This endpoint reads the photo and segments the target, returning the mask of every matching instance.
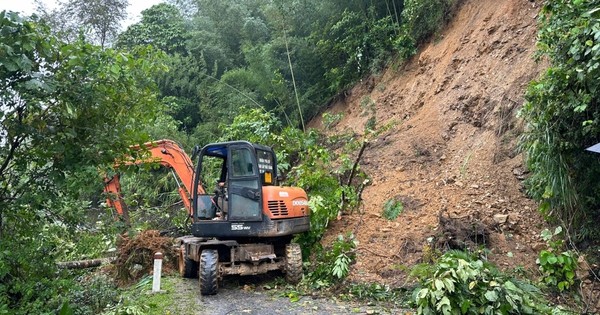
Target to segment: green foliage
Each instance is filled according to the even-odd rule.
[[[78,287],[72,288],[69,292],[69,300],[68,304],[64,304],[63,308],[69,308],[74,314],[91,315],[100,314],[107,306],[114,305],[118,302],[119,293],[117,287],[113,281],[107,274],[97,273],[86,276],[81,276],[79,279]]]
[[[67,43],[77,40],[80,36],[84,35],[86,40],[103,47],[109,47],[112,43],[121,29],[121,22],[125,21],[127,17],[127,11],[128,1],[124,0],[68,0],[58,2],[56,7],[51,10],[45,7],[43,2],[36,3],[40,12],[37,13],[45,23],[51,26],[53,33]]]
[[[179,275],[173,276],[163,275],[161,282],[161,288],[162,292],[159,294],[147,294],[152,288],[152,277],[150,276],[141,279],[138,283],[127,288],[121,291],[121,298],[116,304],[112,304],[104,310],[102,314],[107,315],[170,314],[192,314],[197,308],[197,290],[186,291],[183,295],[179,284],[177,283],[183,281]]]
[[[550,60],[551,66],[540,79],[531,83],[526,94],[526,102],[519,114],[528,122],[520,145],[526,154],[528,168],[533,172],[526,182],[528,192],[541,203],[540,211],[568,221],[575,229],[572,233],[576,239],[591,237],[598,237],[593,228],[586,227],[591,217],[597,217],[600,201],[597,197],[600,190],[600,166],[598,157],[583,151],[586,147],[595,144],[600,135],[600,114],[598,102],[600,84],[597,79],[600,72],[600,44],[597,40],[600,35],[600,14],[594,1],[575,1],[553,0],[545,4],[540,15],[540,29],[538,35],[539,56],[546,56]]]
[[[325,129],[329,129],[335,126],[343,117],[343,113],[332,114],[328,113],[323,113],[322,118],[323,125]]]
[[[343,297],[350,299],[356,299],[364,301],[381,301],[396,302],[402,299],[402,292],[391,288],[387,285],[383,285],[378,283],[363,283],[359,284],[351,284],[347,290],[348,294]]]
[[[175,6],[165,3],[160,3],[149,8],[143,11],[141,21],[128,27],[124,32],[120,33],[117,39],[116,47],[133,47],[141,45],[151,45],[170,54],[186,54],[185,45],[187,39],[190,35],[185,26],[185,22],[181,13]]]
[[[402,16],[410,36],[418,43],[422,43],[439,30],[449,18],[458,0],[406,0],[404,4],[405,6]]]
[[[312,267],[310,272],[304,281],[309,283],[310,286],[316,289],[327,287],[334,283],[338,282],[343,279],[348,275],[350,266],[355,260],[355,250],[357,243],[353,235],[349,233],[345,237],[341,235],[334,241],[330,248],[325,249],[321,248],[315,253],[314,265]]]
[[[155,230],[170,230],[178,232],[182,232],[186,230],[185,221],[187,217],[187,212],[184,207],[180,196],[178,192],[178,187],[171,170],[163,167],[148,168],[148,165],[134,166],[123,169],[120,177],[121,189],[125,202],[128,206],[129,214],[133,230],[141,231],[150,229]]]
[[[416,268],[412,275],[417,277],[420,285],[413,291],[413,302],[418,314],[551,314],[552,312],[536,287],[511,278],[501,273],[491,264],[464,252],[451,251],[444,254],[434,265],[422,266]]]
[[[382,19],[374,19],[370,16],[366,17],[357,12],[346,10],[342,13],[340,20],[336,21],[330,28],[325,29],[326,33],[319,36],[317,47],[328,71],[324,77],[330,82],[328,87],[333,93],[346,88],[371,70],[379,70],[391,55],[394,50],[393,38],[396,31],[396,25],[392,21],[391,17],[386,17]]]
[[[13,13],[1,12],[0,18],[0,104],[3,109],[0,119],[0,134],[4,140],[0,145],[0,300],[16,313],[43,313],[59,309],[70,281],[57,272],[55,262],[57,258],[85,252],[94,255],[107,245],[100,235],[92,238],[102,241],[99,246],[91,246],[91,240],[84,239],[81,250],[71,247],[85,218],[85,211],[90,205],[85,199],[102,186],[97,167],[112,164],[116,155],[124,153],[130,144],[144,142],[148,137],[141,131],[160,111],[160,106],[155,97],[155,86],[151,79],[154,72],[161,69],[158,56],[148,49],[139,49],[133,54],[97,47],[83,41],[64,43],[52,36],[47,28],[31,19],[23,19]]]
[[[151,44],[169,54],[171,72],[157,78],[162,97],[169,105],[169,113],[180,123],[179,128],[205,144],[223,135],[220,125],[229,125],[241,106],[262,108],[289,126],[301,126],[301,116],[311,119],[320,112],[320,106],[368,74],[376,74],[398,55],[403,61],[415,54],[418,41],[439,29],[458,2],[453,0],[412,1],[407,5],[398,0],[381,2],[347,1],[226,1],[202,0],[194,3],[181,1],[174,4],[160,4],[142,12],[142,21],[131,26],[119,36],[118,47],[132,48],[140,45]],[[366,127],[367,131],[374,130],[376,121],[371,117]]]
[[[564,241],[561,239],[554,239],[560,236],[562,232],[562,228],[558,226],[553,233],[546,229],[542,232],[541,236],[547,243],[549,249],[541,251],[536,261],[542,274],[542,279],[543,283],[557,289],[561,292],[572,287],[575,282],[576,270],[578,266],[576,254],[572,251],[561,251],[564,247]]]
[[[382,214],[382,216],[386,219],[392,221],[396,219],[402,212],[404,209],[404,207],[401,201],[393,198],[388,200],[384,203]]]

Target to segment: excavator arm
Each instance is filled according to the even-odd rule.
[[[164,139],[146,143],[141,146],[138,145],[130,147],[134,150],[146,150],[147,156],[140,159],[127,158],[115,164],[116,168],[123,165],[136,165],[150,163],[157,163],[170,169],[178,185],[178,192],[189,215],[193,216],[193,211],[191,203],[193,182],[195,174],[193,165],[191,160],[182,148],[173,141]],[[128,216],[127,209],[122,197],[118,173],[111,177],[105,177],[104,182],[105,184],[104,191],[107,195],[107,204],[115,209],[119,215],[123,215],[125,220],[128,221]],[[201,185],[198,185],[198,193],[203,194],[205,193]]]

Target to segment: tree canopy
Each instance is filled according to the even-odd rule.
[[[148,139],[144,130],[161,113],[161,106],[156,97],[156,85],[151,78],[161,69],[159,56],[152,49],[140,47],[131,53],[101,48],[81,40],[68,44],[51,35],[48,28],[34,19],[23,19],[14,13],[1,12],[0,20],[0,130],[0,307],[27,305],[30,312],[46,309],[61,301],[60,291],[66,288],[49,284],[55,272],[54,260],[65,250],[56,236],[59,231],[69,230],[81,223],[87,201],[79,198],[86,193],[85,187],[97,187],[101,182],[97,167],[109,165],[133,143],[140,143]]]

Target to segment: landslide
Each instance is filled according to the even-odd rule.
[[[322,131],[329,135],[349,132],[363,134],[370,115],[365,115],[365,104],[371,104],[377,126],[392,125],[391,129],[370,142],[361,160],[361,169],[369,175],[372,183],[363,190],[361,207],[332,223],[324,242],[330,242],[336,235],[352,231],[359,242],[357,261],[351,268],[350,281],[374,281],[402,286],[406,278],[406,268],[420,262],[427,262],[436,252],[451,248],[476,250],[486,247],[488,259],[506,270],[534,270],[537,253],[545,245],[538,236],[546,226],[537,209],[537,205],[524,194],[522,180],[527,176],[522,155],[517,152],[516,144],[524,125],[515,116],[524,101],[524,92],[529,82],[539,76],[545,65],[534,62],[537,27],[536,21],[542,1],[512,0],[465,0],[447,27],[419,51],[416,56],[400,67],[391,67],[379,76],[366,79],[332,104],[327,112],[344,115],[335,127]],[[405,209],[396,220],[389,221],[381,216],[384,203],[391,199],[401,201]],[[311,121],[310,127],[323,129],[322,120]]]

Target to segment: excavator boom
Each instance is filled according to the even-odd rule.
[[[115,167],[126,165],[136,165],[150,163],[157,163],[170,169],[173,173],[178,185],[178,190],[188,214],[192,217],[193,213],[191,203],[193,182],[195,174],[193,165],[191,160],[182,148],[173,141],[164,139],[146,143],[141,146],[138,145],[130,147],[134,150],[146,150],[147,156],[140,159],[127,158],[115,164]],[[119,178],[119,174],[115,174],[113,177],[105,178],[105,185],[104,192],[107,193],[107,202],[108,206],[114,207],[119,215],[127,215],[126,206],[122,199]],[[197,187],[199,195],[205,193],[201,184]]]

